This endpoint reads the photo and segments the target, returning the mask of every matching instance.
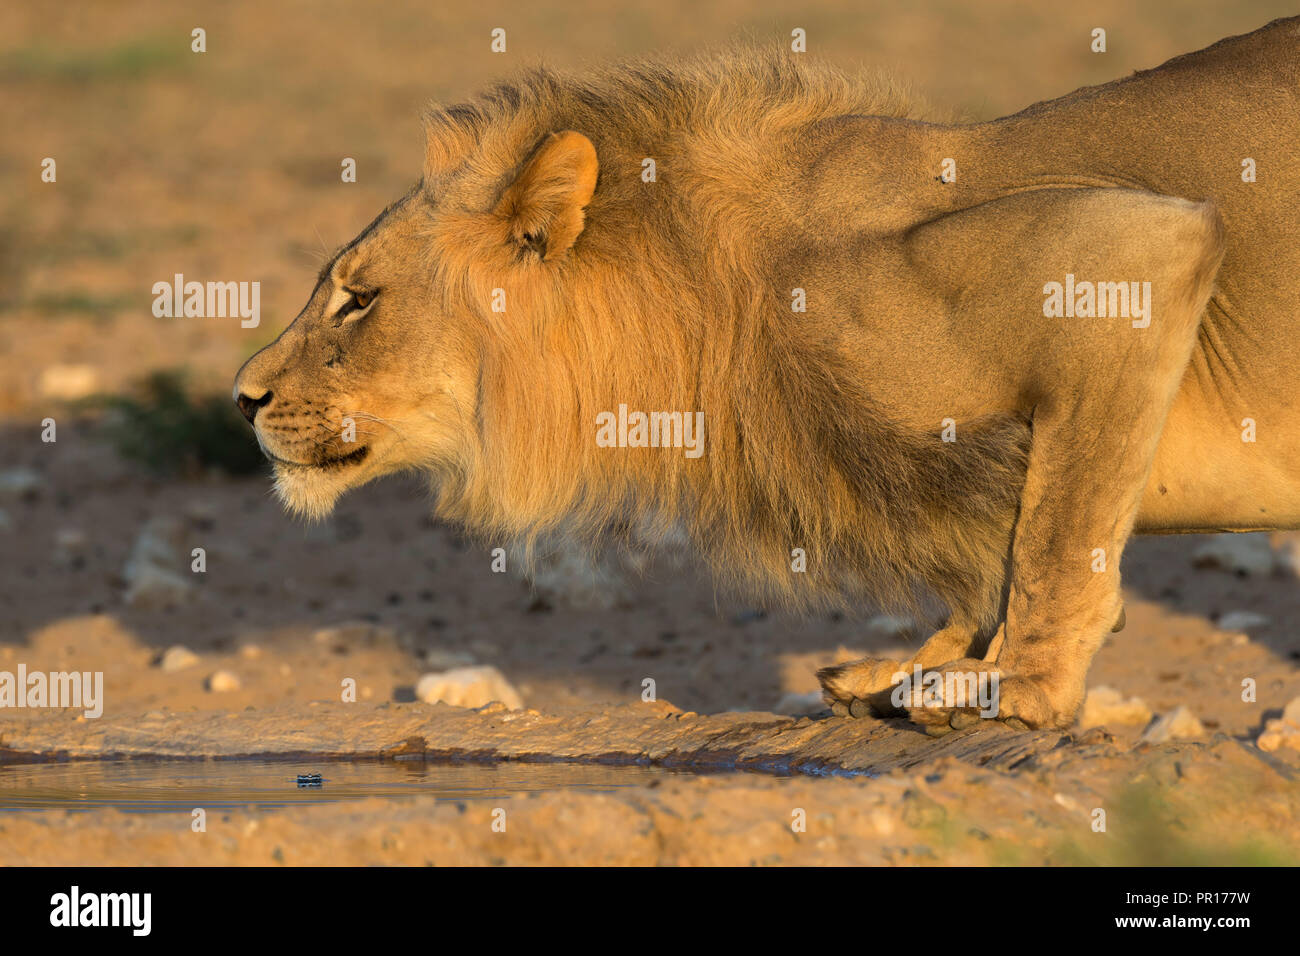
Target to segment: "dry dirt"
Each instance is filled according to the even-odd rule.
[[[541,58],[563,66],[646,49],[693,50],[747,29],[768,37],[804,25],[816,50],[840,63],[899,63],[927,97],[984,118],[1149,65],[1291,12],[1281,3],[1062,6],[899,2],[849,12],[837,4],[685,4],[466,5],[222,4],[196,18],[170,4],[5,6],[0,13],[0,107],[9,129],[0,154],[0,473],[33,472],[31,487],[0,490],[0,669],[104,671],[105,716],[90,721],[69,711],[0,710],[0,759],[294,753],[440,759],[650,761],[714,771],[606,793],[547,792],[509,799],[507,832],[493,831],[487,805],[420,798],[330,804],[287,812],[228,811],[196,836],[186,815],[93,812],[0,814],[0,863],[843,863],[1300,862],[1300,754],[1255,747],[1264,723],[1300,694],[1300,583],[1289,569],[1246,575],[1192,565],[1199,538],[1138,539],[1125,557],[1127,625],[1099,654],[1089,682],[1142,698],[1156,716],[1185,705],[1204,727],[1196,740],[1140,744],[1141,723],[1070,734],[1016,734],[999,725],[932,740],[907,723],[772,714],[784,694],[814,691],[817,666],[905,643],[841,615],[789,619],[716,593],[689,564],[657,563],[607,609],[541,599],[513,574],[491,573],[490,542],[470,542],[428,520],[427,491],[413,480],[391,479],[348,496],[329,523],[303,527],[282,515],[264,479],[202,474],[163,480],[123,461],[63,399],[80,390],[120,392],[148,370],[188,365],[197,387],[225,391],[240,361],[282,328],[305,300],[321,254],[348,238],[418,174],[418,109],[429,98],[458,97],[516,65]],[[261,280],[263,324],[153,318],[151,285],[178,272],[200,279]],[[474,711],[413,702],[418,677],[455,659],[497,666],[521,693],[527,711]],[[160,518],[174,520],[190,596],[158,607],[128,605],[124,570],[143,528]],[[1112,53],[1095,58],[1080,39],[1098,22],[1108,26]],[[159,659],[176,644],[199,656],[190,668],[167,672]],[[487,53],[488,30],[507,26],[510,54]],[[1243,629],[1215,623],[1237,610],[1266,618]],[[190,54],[189,31],[206,26],[210,52]],[[339,182],[341,157],[358,158],[359,182]],[[58,184],[39,181],[43,156],[58,158]],[[218,670],[237,676],[238,690],[208,689]],[[59,420],[58,442],[39,440],[45,416]],[[206,549],[206,573],[188,573],[193,547]],[[343,679],[356,680],[357,703],[339,702]],[[658,703],[641,702],[644,678],[655,680]],[[1243,679],[1256,681],[1257,701],[1242,701]]]

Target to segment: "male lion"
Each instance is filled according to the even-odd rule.
[[[1082,700],[1089,663],[1108,631],[1122,623],[1119,560],[1129,534],[1300,527],[1300,440],[1294,394],[1300,375],[1300,18],[1293,17],[1127,78],[978,125],[922,123],[888,82],[853,79],[797,55],[743,51],[683,66],[645,61],[578,79],[538,70],[466,104],[430,111],[423,179],[331,260],[294,324],[240,370],[234,394],[274,467],[278,492],[291,510],[322,516],[344,490],[403,468],[433,476],[439,514],[491,536],[525,540],[561,529],[592,535],[630,521],[684,530],[717,573],[766,596],[801,603],[866,594],[910,607],[938,598],[947,621],[910,662],[862,660],[819,674],[836,713],[891,713],[891,674],[918,665],[948,673],[984,670],[1000,677],[999,717],[1018,727],[1069,727]],[[626,409],[705,414],[703,455],[637,440],[597,443],[598,425]],[[953,705],[903,708],[932,734],[975,722],[975,709]]]

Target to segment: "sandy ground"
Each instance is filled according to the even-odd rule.
[[[646,761],[713,771],[742,767],[764,773],[675,779],[611,793],[535,793],[507,801],[510,838],[495,841],[488,806],[422,799],[375,800],[277,812],[233,811],[214,816],[205,841],[194,839],[187,815],[11,814],[0,822],[0,862],[406,863],[810,863],[1300,862],[1300,752],[1262,753],[1254,744],[1265,721],[1300,693],[1294,574],[1240,575],[1191,563],[1199,539],[1139,539],[1126,559],[1128,624],[1099,654],[1091,681],[1143,699],[1156,716],[1185,705],[1204,727],[1191,742],[1139,743],[1144,722],[1057,734],[1016,734],[999,726],[932,740],[905,721],[855,720],[770,714],[785,694],[815,691],[814,668],[848,656],[911,647],[907,637],[875,633],[863,618],[784,618],[717,596],[692,569],[668,562],[627,583],[621,600],[606,610],[577,607],[559,594],[546,601],[515,575],[492,573],[488,550],[427,522],[424,489],[396,479],[354,496],[328,524],[304,529],[283,517],[259,479],[157,483],[122,464],[83,428],[22,460],[43,481],[37,490],[7,497],[0,599],[9,610],[0,644],[0,669],[104,671],[104,716],[94,720],[63,709],[0,712],[0,759],[291,753],[467,759]],[[124,570],[142,530],[162,515],[184,528],[176,562],[185,570],[191,546],[205,548],[209,562],[186,595],[156,607],[128,605]],[[421,673],[468,662],[497,666],[519,691],[525,711],[478,710],[411,702]],[[1218,629],[1213,618],[1244,609],[1270,618],[1246,631]],[[177,644],[195,652],[192,664],[174,672],[161,667],[163,651]],[[235,691],[210,689],[221,670],[239,679]],[[801,807],[816,825],[796,834],[791,815]],[[1108,830],[1092,840],[1095,810],[1108,813]],[[356,681],[357,703],[340,703],[344,680]],[[1241,681],[1257,682],[1257,702],[1242,702]],[[646,677],[656,683],[657,703],[640,699]]]
[[[103,812],[0,817],[0,863],[1028,862],[1300,861],[1296,832],[1296,751],[1261,752],[1253,741],[1300,689],[1300,583],[1285,562],[1246,575],[1193,563],[1202,538],[1136,540],[1124,560],[1128,624],[1099,654],[1089,683],[1141,698],[1154,717],[1186,706],[1202,725],[1190,742],[1138,744],[1145,721],[1019,743],[1002,727],[934,742],[903,721],[792,720],[771,713],[785,695],[814,691],[816,667],[915,643],[847,616],[785,617],[716,593],[690,566],[664,560],[629,582],[608,608],[535,592],[514,573],[492,574],[489,542],[469,542],[427,520],[427,489],[397,478],[349,495],[329,523],[304,527],[281,514],[264,479],[202,474],[163,480],[123,461],[64,400],[89,392],[120,392],[149,370],[187,366],[197,387],[224,392],[241,360],[279,331],[305,300],[321,255],[351,236],[418,174],[418,110],[427,99],[458,97],[514,66],[541,58],[561,66],[647,49],[694,50],[747,29],[767,37],[805,26],[817,52],[843,64],[899,64],[928,98],[980,118],[1114,77],[1292,12],[1283,3],[1095,5],[889,3],[847,12],[836,4],[660,3],[626,7],[385,4],[372,8],[222,4],[200,18],[159,2],[120,9],[80,3],[0,10],[0,110],[16,135],[0,144],[0,473],[28,476],[0,488],[0,669],[104,671],[105,717],[79,721],[71,712],[0,711],[0,755],[154,753],[179,740],[187,756],[286,749],[317,753],[391,753],[442,755],[465,751],[628,760],[683,753],[689,765],[786,767],[795,737],[804,769],[854,771],[851,776],[686,776],[603,795],[558,793],[516,798],[507,837],[491,831],[476,805],[380,800],[272,814],[230,812],[197,843],[184,820]],[[261,280],[263,324],[153,318],[151,286],[178,272],[200,279]],[[516,720],[412,702],[421,674],[466,662],[497,666],[533,713]],[[131,605],[126,569],[144,531],[170,524],[173,569],[189,586],[184,597]],[[657,751],[636,727],[685,720],[692,733]],[[1097,23],[1109,29],[1111,53],[1097,58],[1080,39]],[[180,644],[198,656],[187,668],[164,669],[162,653]],[[488,53],[488,30],[508,27],[509,54]],[[189,31],[208,29],[209,53],[189,53]],[[341,157],[358,159],[359,182],[339,182]],[[42,157],[58,158],[58,183],[39,181]],[[58,442],[41,443],[39,422],[58,419]],[[1096,808],[1110,808],[1107,834],[1091,830]],[[220,671],[237,677],[238,690],[211,689]],[[190,573],[191,549],[205,549],[206,572]],[[640,702],[644,679],[655,680],[659,704]],[[338,703],[346,678],[356,681],[357,703]],[[795,807],[807,810],[806,832],[790,829]],[[734,747],[710,750],[709,741],[725,731]],[[1244,679],[1255,681],[1256,700],[1242,701]]]

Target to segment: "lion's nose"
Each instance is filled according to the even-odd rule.
[[[238,393],[235,400],[241,412],[249,423],[253,424],[259,409],[270,403],[273,394],[268,390],[259,398],[255,399],[242,392]]]

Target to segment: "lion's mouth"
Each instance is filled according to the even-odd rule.
[[[292,468],[310,468],[328,470],[342,468],[361,463],[369,454],[369,446],[362,446],[344,455],[333,457],[322,456],[311,462],[299,462],[283,459],[263,449],[268,458],[275,464]]]

